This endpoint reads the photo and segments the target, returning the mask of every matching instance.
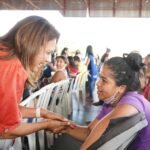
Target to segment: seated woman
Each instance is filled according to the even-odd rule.
[[[140,71],[143,67],[142,58],[139,54],[135,53],[128,54],[124,54],[123,57],[114,57],[110,59],[105,62],[100,75],[100,78],[97,84],[98,93],[99,99],[103,100],[104,104],[101,112],[97,115],[96,119],[89,124],[88,127],[77,126],[74,130],[69,127],[67,127],[63,132],[68,134],[77,139],[84,142],[82,146],[81,145],[81,150],[85,150],[91,145],[98,139],[100,138],[108,126],[111,119],[128,116],[131,116],[139,112],[143,112],[145,115],[148,122],[148,126],[141,130],[135,140],[133,145],[128,148],[131,150],[144,150],[149,149],[150,143],[150,103],[145,99],[143,95],[139,94],[138,90],[139,91],[141,87],[139,76],[140,75]],[[59,131],[63,128],[58,128],[55,132]]]
[[[52,77],[50,81],[50,83],[56,82],[67,79],[68,78],[68,74],[66,68],[67,64],[67,60],[66,57],[62,56],[57,56],[56,59],[56,67],[57,67],[56,71]]]
[[[72,56],[68,56],[68,59],[69,63],[67,67],[68,68],[69,76],[73,78],[76,77],[77,73],[78,75],[78,70],[73,57]]]

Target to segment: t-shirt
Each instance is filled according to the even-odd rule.
[[[140,112],[146,113],[145,114],[146,118],[148,122],[148,126],[141,130],[136,138],[136,139],[129,149],[130,150],[149,150],[150,148],[150,103],[145,99],[143,95],[139,94],[138,93],[134,91],[135,92],[128,92],[123,96],[118,104],[119,105],[128,104],[133,106]],[[97,117],[98,120],[102,119],[102,118],[110,112],[111,112],[113,108],[110,105],[104,104],[102,110]]]
[[[14,59],[5,60],[1,60],[0,58],[0,134],[4,132],[9,130],[10,131],[16,127],[21,121],[21,115],[19,111],[18,105],[22,97],[26,80],[27,80],[27,72],[26,72],[18,58],[12,58]],[[7,54],[8,53],[4,52],[0,51],[0,56]]]
[[[77,68],[70,65],[69,64],[68,68],[71,74],[72,73],[78,73],[78,69]]]

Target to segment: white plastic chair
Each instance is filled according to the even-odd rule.
[[[65,93],[67,92],[69,84],[69,80],[67,79],[68,80],[63,80],[56,83],[55,82],[55,86],[52,94],[51,100],[48,107],[48,110],[51,111],[55,112],[66,117],[65,114],[67,106],[66,105],[65,99],[64,96],[65,98]],[[49,132],[46,132],[46,135],[48,147],[49,149],[53,143],[54,134]]]
[[[83,104],[85,107],[86,101],[86,83],[89,72],[87,71],[85,72],[83,72],[82,75],[79,86],[79,93],[81,90],[82,96]]]
[[[77,97],[76,98],[77,102],[78,110],[80,110],[80,103],[79,92],[79,88],[82,77],[82,73],[79,73],[76,77],[74,81],[71,94],[71,99],[73,94]]]
[[[67,105],[66,103],[67,107],[66,110],[67,108],[67,115],[70,115],[71,114],[73,110],[72,105],[72,95],[73,85],[75,81],[75,79],[73,78],[69,78],[69,85],[68,90],[65,96],[66,96],[65,99],[66,97],[66,101]]]
[[[51,111],[56,112],[62,115],[63,115],[62,110],[62,99],[64,95],[64,93],[66,93],[68,89],[69,84],[69,80],[67,79],[68,80],[63,80],[56,83],[55,84],[54,90],[52,96],[52,98],[48,107],[48,110]]]
[[[51,83],[53,84],[50,84],[42,88],[38,91],[35,92],[31,95],[25,100],[23,102],[22,101],[20,105],[28,107],[43,108],[47,109],[51,94],[55,85],[55,84]],[[34,150],[34,149],[36,150],[36,137],[35,133],[34,133],[27,135],[30,150]],[[44,130],[42,130],[38,132],[38,136],[40,147],[41,150],[44,149]],[[41,118],[33,118],[32,122],[37,122],[41,120]],[[27,119],[23,120],[26,122],[29,120]]]
[[[70,93],[75,94],[77,102],[78,110],[80,110],[80,98],[79,94],[80,90],[82,93],[83,105],[87,104],[86,103],[86,84],[88,73],[89,72],[82,72],[84,73],[79,73],[74,80],[73,87],[72,88],[72,92]]]
[[[32,107],[36,107],[35,105],[37,101],[44,98],[46,91],[45,89],[40,89],[40,90],[33,93],[26,99],[20,103],[21,106]],[[36,150],[36,134],[34,133],[27,135],[29,146],[30,150]],[[32,122],[37,122],[37,120],[38,119],[34,118],[33,117]],[[23,119],[23,122],[28,122],[28,119]]]

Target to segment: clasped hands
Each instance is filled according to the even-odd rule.
[[[65,118],[62,116],[56,113],[50,111],[44,110],[45,111],[42,116],[44,119],[45,123],[47,123],[47,130],[52,132],[54,133],[58,133],[63,132],[68,128],[72,128],[72,129],[76,127],[75,123],[74,123],[66,118]]]

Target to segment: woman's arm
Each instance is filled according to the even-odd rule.
[[[72,128],[69,127],[65,130],[63,132],[71,136],[76,139],[81,141],[85,141],[85,140],[89,135],[92,129],[95,125],[96,123],[97,125],[97,121],[95,118],[95,120],[91,122],[88,126],[82,126],[76,125],[76,127]]]
[[[14,138],[30,134],[34,132],[38,131],[42,129],[46,129],[48,126],[47,122],[40,122],[38,123],[23,123],[19,124],[16,128],[10,131],[3,133],[3,138]]]
[[[40,114],[41,118],[49,119],[53,120],[64,121],[68,121],[68,119],[67,119],[62,116],[58,114],[47,110],[43,108],[40,109]],[[31,108],[23,106],[20,106],[19,104],[19,109],[21,113],[23,118],[33,118],[37,117],[36,114],[36,109],[35,108]]]
[[[117,118],[121,117],[130,116],[134,114],[138,113],[138,110],[134,107],[130,105],[126,105],[128,104],[124,105],[121,105],[117,107],[111,112],[109,114],[99,121],[97,123],[95,126],[96,127],[93,127],[90,134],[89,135],[86,139],[81,148],[81,150],[85,150],[97,140],[100,138],[106,129],[111,119]]]
[[[73,129],[69,128],[64,132],[66,133],[74,138],[78,140],[83,141],[86,139],[90,132],[90,129],[88,127],[78,126],[80,125],[77,126]]]
[[[44,121],[33,123],[22,123],[20,124],[15,128],[10,131],[6,132],[2,134],[3,138],[14,138],[30,134],[43,129],[46,129],[53,132],[55,128],[66,126],[69,126],[70,124],[69,122],[65,122],[50,120],[42,120]]]

